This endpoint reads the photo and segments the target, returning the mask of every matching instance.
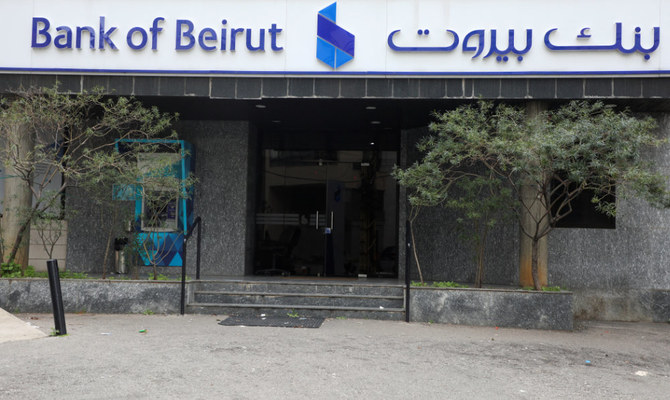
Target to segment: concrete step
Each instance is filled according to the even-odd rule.
[[[244,315],[256,315],[261,314],[281,316],[297,313],[302,316],[317,317],[337,317],[400,320],[404,319],[404,286],[400,284],[377,282],[364,282],[353,280],[285,279],[231,279],[229,280],[203,280],[191,283],[190,297],[187,306],[187,311],[193,313]]]
[[[188,313],[224,315],[252,315],[283,316],[319,317],[326,318],[349,318],[366,319],[389,320],[404,320],[405,314],[403,308],[383,308],[361,307],[347,307],[325,306],[303,305],[296,304],[290,305],[272,305],[268,304],[264,305],[252,304],[224,304],[190,303],[186,309]]]
[[[354,294],[309,293],[249,292],[245,291],[239,292],[215,291],[195,291],[193,303],[222,304],[220,303],[232,304],[283,305],[283,304],[306,305],[322,306],[392,308],[403,308],[404,304],[404,295],[394,296],[364,295]]]

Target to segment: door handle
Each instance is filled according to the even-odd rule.
[[[330,220],[330,228],[332,232],[334,225],[333,221],[334,223],[334,212],[331,211]]]
[[[317,209],[316,214],[316,216],[315,227],[317,231],[319,228],[319,212]]]

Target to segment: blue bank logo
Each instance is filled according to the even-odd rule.
[[[335,69],[350,61],[354,58],[355,36],[337,25],[336,24],[336,11],[337,3],[334,3],[319,11],[318,15],[317,36],[317,48],[316,55],[317,59]]]

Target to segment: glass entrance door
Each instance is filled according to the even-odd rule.
[[[395,182],[389,174],[398,157],[394,151],[292,151],[267,149],[263,153],[263,180],[260,206],[256,214],[256,240],[255,273],[263,275],[291,275],[329,277],[336,276],[395,276],[397,272],[397,222],[397,192]]]
[[[263,181],[260,208],[256,214],[256,240],[255,273],[263,275],[322,275],[324,264],[324,236],[326,224],[326,196],[328,160],[315,152],[265,150],[263,154]]]

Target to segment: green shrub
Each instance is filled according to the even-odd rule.
[[[149,280],[158,280],[163,281],[172,280],[171,278],[166,275],[159,273],[155,275],[155,279],[153,274],[149,274],[147,279]]]
[[[2,273],[2,277],[7,278],[13,278],[22,277],[21,266],[14,262],[10,262],[12,263],[4,263],[0,264],[0,268]]]
[[[543,286],[542,289],[542,291],[560,291],[565,290],[558,286]],[[525,286],[521,289],[530,291],[534,290],[534,287],[532,286]]]
[[[432,286],[434,287],[461,288],[468,288],[468,286],[451,281],[439,281],[437,282],[433,282]]]
[[[13,262],[11,263],[4,263],[0,264],[0,268],[2,269],[2,278],[19,278],[23,277],[28,278],[48,278],[48,271],[35,271],[34,267],[30,265],[26,267],[23,276],[21,272],[21,266],[18,264]],[[59,271],[59,277],[63,279],[87,279],[88,275],[84,273],[73,272],[65,270],[66,271]]]
[[[59,274],[60,278],[67,279],[88,279],[88,275],[85,273],[73,272],[69,271],[65,270],[67,271],[60,271]]]
[[[429,287],[427,286],[442,288],[468,288],[468,286],[451,281],[438,281],[431,283],[433,284],[429,284],[426,282],[420,282],[412,281],[410,286],[425,287]]]

